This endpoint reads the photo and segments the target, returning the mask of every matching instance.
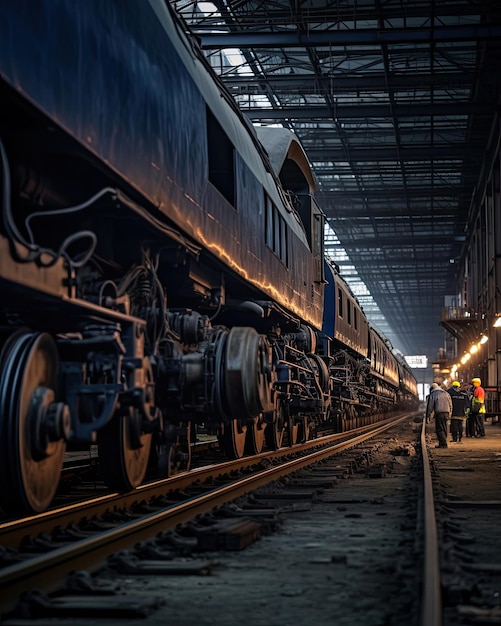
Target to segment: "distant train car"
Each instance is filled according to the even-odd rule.
[[[329,367],[332,418],[335,420],[337,429],[346,430],[352,422],[370,409],[367,398],[367,377],[369,369],[368,353],[369,355],[369,325],[366,317],[349,287],[340,275],[336,266],[326,260],[325,265],[326,283],[324,293],[324,311],[322,331],[320,335],[319,350]]]
[[[391,411],[399,407],[399,400],[411,392],[413,375],[408,371],[401,381],[401,363],[387,340],[371,327],[357,300],[346,283],[339,274],[337,267],[330,262],[326,262],[325,271],[326,281],[323,325],[319,350],[329,364],[331,384],[331,397],[336,399],[331,408],[339,429],[345,429],[366,423],[367,417]],[[401,385],[406,385],[406,395],[400,391]]]
[[[413,409],[417,408],[419,402],[418,397],[418,388],[416,379],[406,361],[401,357],[399,363],[399,376],[400,380],[399,391],[399,405]]]
[[[386,397],[394,401],[399,384],[399,370],[397,360],[389,344],[375,329],[371,328],[369,335],[369,344],[370,346],[369,355],[371,366],[371,372],[375,389],[378,396]]]
[[[222,451],[231,458],[308,439],[327,426],[345,430],[363,420],[378,420],[396,399],[389,396],[399,374],[383,340],[373,334],[360,307],[344,281],[324,264],[323,233],[324,215],[314,201],[315,182],[307,157],[294,134],[285,129],[254,129],[242,115],[167,2],[160,0],[89,0],[83,3],[72,0],[4,0],[0,5],[0,161],[2,176],[2,213],[0,239],[0,508],[7,514],[44,511],[54,498],[66,450],[97,442],[103,480],[113,489],[126,491],[140,484],[148,474],[159,477],[190,469],[193,437],[201,423],[218,437]]]

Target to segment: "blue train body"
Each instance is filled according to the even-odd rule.
[[[129,490],[142,482],[148,473],[161,477],[190,468],[193,441],[200,426],[217,435],[222,452],[233,458],[303,441],[327,429],[349,429],[411,405],[417,396],[413,376],[372,328],[345,282],[323,256],[324,216],[314,201],[315,181],[305,153],[294,135],[285,129],[253,128],[239,111],[168,4],[160,0],[38,0],[5,0],[0,6],[0,150],[2,177],[2,220],[0,228],[0,478],[6,487],[0,495],[0,507],[7,513],[44,511],[54,497],[66,449],[97,442],[103,479],[112,489]]]

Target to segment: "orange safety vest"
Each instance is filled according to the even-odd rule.
[[[485,393],[484,389],[480,386],[479,386],[474,389],[471,405],[472,412],[477,413],[485,413]]]

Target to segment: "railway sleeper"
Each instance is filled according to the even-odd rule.
[[[125,594],[117,592],[103,594],[94,592],[50,597],[39,590],[23,594],[15,613],[25,619],[56,618],[80,618],[84,617],[93,618],[145,618],[160,607],[164,602],[162,598]]]

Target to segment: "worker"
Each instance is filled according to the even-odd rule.
[[[435,429],[438,441],[437,448],[447,448],[447,421],[450,417],[452,413],[452,401],[451,396],[436,383],[433,383],[430,387],[430,393],[428,397],[426,412],[426,418],[428,422],[434,415],[435,421]]]
[[[476,437],[485,437],[484,419],[485,409],[485,392],[481,384],[481,378],[473,378],[471,382],[473,386],[473,391],[471,399],[471,411],[470,415],[472,416],[473,422],[475,428],[474,435]]]
[[[452,403],[452,410],[450,426],[450,430],[452,438],[452,442],[461,442],[463,431],[463,424],[466,420],[467,414],[467,410],[469,406],[469,400],[467,395],[464,391],[460,389],[461,385],[459,381],[455,380],[447,391],[451,397]]]

